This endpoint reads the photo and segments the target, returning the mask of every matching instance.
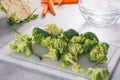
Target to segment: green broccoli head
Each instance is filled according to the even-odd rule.
[[[102,43],[97,45],[90,51],[89,57],[90,61],[95,62],[101,63],[105,63],[107,60],[107,56],[109,45],[106,43]]]
[[[60,60],[61,57],[61,53],[60,55],[59,50],[51,48],[48,54],[44,54],[43,57],[47,57],[52,59],[52,60],[56,61]]]
[[[65,54],[64,54],[62,58],[63,62],[62,61],[61,67],[64,67],[62,68],[69,66],[67,65],[72,64],[72,71],[77,72],[81,72],[82,70],[81,65],[80,67],[80,63],[79,65],[78,63],[74,61],[74,58],[71,53],[67,53]]]
[[[109,72],[106,68],[103,68],[96,67],[92,68],[88,68],[85,73],[86,75],[91,74],[91,76],[92,80],[102,80],[107,77],[108,77],[110,73]]]
[[[30,38],[27,34],[23,35],[17,31],[15,30],[13,31],[16,33],[17,37],[13,44],[11,44],[9,45],[11,49],[16,51],[16,53],[26,52],[25,53],[26,56],[30,56],[33,52],[32,47],[32,38]]]
[[[51,48],[52,46],[51,47],[52,37],[50,36],[48,37],[47,37],[41,41],[41,45],[44,47],[50,48],[49,47]]]
[[[72,54],[70,53],[65,53],[62,58],[62,60],[68,62],[72,64],[76,64],[76,62],[75,62]]]
[[[42,40],[49,36],[49,33],[48,32],[36,27],[35,27],[32,32],[33,38],[35,42],[41,44]]]
[[[67,45],[67,42],[66,42],[61,39],[55,39],[57,38],[51,40],[51,46],[54,48],[59,50],[62,55],[66,49]]]
[[[59,51],[62,55],[64,53],[67,46],[67,42],[66,42],[61,39],[57,38],[48,37],[44,39],[44,41],[43,39],[41,43],[43,47],[44,46],[47,47],[49,49],[50,48],[54,48],[58,50],[59,50]]]
[[[68,30],[63,32],[60,37],[66,41],[70,41],[68,40],[72,39],[73,36],[79,36],[79,33],[73,29],[68,29]]]
[[[79,60],[78,59],[78,56],[83,53],[84,50],[83,49],[82,45],[77,43],[69,43],[68,46],[68,51],[73,54],[75,61]]]
[[[81,43],[84,49],[84,52],[89,53],[92,48],[99,43],[99,41],[96,35],[92,32],[87,32],[85,33],[80,35],[82,39],[81,42]]]
[[[51,36],[56,36],[60,35],[63,31],[63,29],[59,27],[55,24],[47,24],[45,28],[45,30],[47,30],[50,35],[51,33]]]
[[[84,39],[85,38],[83,38],[80,36],[73,36],[71,40],[69,40],[73,43],[82,43]]]

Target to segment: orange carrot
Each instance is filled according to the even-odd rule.
[[[62,3],[60,4],[72,4],[70,3],[74,4],[72,3],[78,3],[80,1],[78,0],[62,0]]]
[[[41,4],[47,4],[48,1],[47,0],[43,0],[42,2],[41,0]],[[57,5],[59,4],[57,0],[53,0],[53,2],[56,6]]]
[[[45,16],[47,14],[48,10],[48,5],[45,5],[44,9],[42,11],[42,15]]]
[[[52,0],[48,0],[48,7],[52,14],[55,15],[56,15],[55,8],[54,10],[54,5]]]
[[[58,0],[58,1],[59,6],[62,2],[62,0]]]
[[[53,0],[53,2],[56,6],[57,5],[59,4],[59,1],[61,1],[60,4],[68,4],[78,3],[80,1],[78,0],[60,0],[56,1],[58,0]],[[47,0],[44,0],[40,2],[43,4],[47,4]]]

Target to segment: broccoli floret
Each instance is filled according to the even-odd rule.
[[[80,44],[81,43],[84,49],[85,54],[86,53],[89,53],[91,49],[99,43],[99,41],[96,35],[92,32],[87,32],[85,33],[80,35],[82,40],[81,40]]]
[[[16,53],[20,53],[25,51],[25,55],[28,56],[29,56],[33,53],[32,46],[32,38],[30,38],[27,34],[23,35],[17,31],[15,29],[14,31],[16,34],[17,35],[17,39],[13,41],[15,42],[14,43],[9,45],[11,49],[16,51]]]
[[[69,40],[73,43],[79,43],[83,42],[84,39],[80,36],[73,36],[71,40]]]
[[[59,50],[62,55],[64,52],[65,49],[66,51],[67,43],[68,42],[66,42],[61,39],[52,39],[51,44],[52,47]]]
[[[78,56],[83,53],[84,50],[83,49],[81,44],[75,43],[69,43],[68,46],[68,51],[73,54],[75,61],[78,61]]]
[[[74,36],[79,36],[79,33],[73,29],[68,29],[70,30],[65,31],[61,34],[61,38],[62,38],[67,41],[68,41]]]
[[[51,45],[52,37],[50,36],[48,37],[47,37],[41,41],[41,45],[44,47],[50,48],[49,47],[51,48]]]
[[[51,36],[56,36],[60,35],[63,31],[63,29],[59,27],[55,24],[47,24],[45,28],[45,30],[47,30],[50,35],[51,33]]]
[[[88,68],[85,73],[86,75],[91,74],[91,76],[92,80],[102,80],[107,77],[108,77],[110,73],[109,72],[106,68],[103,68],[96,67],[92,68]]]
[[[59,50],[51,48],[48,54],[44,54],[43,57],[47,57],[52,59],[52,60],[56,61],[60,60],[61,57],[61,53],[60,55]]]
[[[64,68],[65,66],[66,68],[69,63],[72,64],[72,71],[77,72],[81,72],[82,70],[81,66],[80,65],[80,64],[76,63],[78,62],[75,62],[73,57],[71,53],[68,53],[64,54],[62,59],[63,61],[61,65],[61,67],[63,67]]]
[[[44,46],[48,48],[49,49],[50,48],[54,48],[58,50],[59,50],[60,53],[63,54],[67,46],[67,42],[66,42],[61,39],[48,37],[41,42],[42,46]]]
[[[102,43],[97,45],[90,51],[89,57],[90,61],[95,62],[101,63],[105,63],[107,60],[107,56],[109,45],[106,43]]]
[[[35,27],[32,32],[33,38],[35,42],[41,44],[41,41],[50,35],[49,34],[47,31],[46,31],[39,28]]]

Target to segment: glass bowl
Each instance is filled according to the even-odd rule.
[[[95,26],[106,26],[110,25],[114,23],[119,19],[120,13],[120,6],[117,4],[120,4],[120,1],[119,0],[115,0],[115,2],[114,2],[111,0],[80,0],[78,4],[79,6],[80,11],[83,16],[87,22]]]

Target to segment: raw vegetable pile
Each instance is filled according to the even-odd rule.
[[[106,63],[107,59],[107,57],[106,57],[108,52],[109,46],[108,44],[104,42],[105,43],[99,43],[99,40],[96,35],[92,32],[88,32],[80,34],[75,30],[73,29],[69,29],[65,31],[61,28],[59,27],[55,24],[47,24],[45,28],[43,29],[36,27],[33,29],[32,34],[33,38],[30,38],[27,34],[23,35],[15,30],[17,37],[15,40],[10,46],[11,49],[16,51],[16,53],[26,52],[25,53],[25,54],[27,57],[37,53],[34,53],[32,48],[32,43],[33,41],[40,45],[49,49],[49,52],[38,57],[46,58],[50,58],[52,60],[56,61],[60,60],[62,61],[61,66],[63,68],[67,67],[70,65],[73,72],[81,72],[85,71],[85,73],[86,75],[91,74],[92,80],[101,80],[109,76],[109,71],[104,67],[94,66],[96,67],[88,68],[87,70],[83,70],[80,64],[78,63],[79,57],[80,56],[84,54],[89,54],[88,59],[89,57],[90,62],[99,64],[103,64]]]

